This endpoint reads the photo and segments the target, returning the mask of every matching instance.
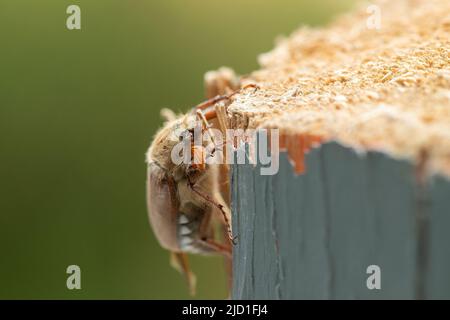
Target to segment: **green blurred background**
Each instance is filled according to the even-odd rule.
[[[145,170],[144,155],[154,133],[161,124],[159,109],[166,106],[184,112],[203,99],[203,73],[224,65],[233,67],[238,73],[247,73],[257,68],[256,55],[271,49],[277,35],[286,35],[302,24],[319,25],[330,20],[333,15],[350,8],[352,0],[246,0],[242,1],[170,0],[151,1],[147,0],[0,0],[0,130],[0,298],[63,299],[91,298],[142,299],[189,299],[188,291],[181,276],[169,266],[167,253],[159,247],[149,227],[145,204]],[[198,277],[198,298],[226,298],[225,277],[221,258],[192,257],[193,268]],[[71,4],[80,5],[82,12],[82,30],[66,30],[66,8]],[[80,265],[82,290],[69,291],[66,287],[66,267],[72,264]]]

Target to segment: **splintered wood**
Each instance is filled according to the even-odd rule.
[[[372,150],[384,152],[395,158],[408,159],[417,162],[426,155],[427,173],[450,175],[450,0],[396,0],[367,3],[351,14],[342,17],[326,29],[301,28],[286,39],[280,41],[272,52],[261,55],[259,59],[262,69],[253,73],[246,81],[253,82],[260,86],[258,91],[247,90],[235,96],[228,109],[232,128],[278,128],[282,137],[282,147],[286,148],[299,173],[304,172],[303,157],[311,146],[311,141],[334,141],[362,152]],[[368,20],[372,17],[367,9],[371,5],[380,10],[380,29],[369,28]]]

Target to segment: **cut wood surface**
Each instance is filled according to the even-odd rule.
[[[361,9],[340,18],[328,28],[322,29],[301,28],[286,39],[280,41],[273,51],[261,55],[259,59],[262,69],[253,73],[246,81],[256,83],[260,89],[256,92],[249,90],[235,97],[229,108],[231,128],[279,128],[282,133],[292,137],[304,135],[319,136],[326,141],[334,141],[359,150],[375,150],[387,153],[393,157],[408,159],[414,163],[426,154],[429,173],[450,174],[450,0],[397,0],[392,1],[376,1],[362,5]],[[369,5],[375,5],[380,15],[380,29],[368,29],[368,21],[372,15],[366,12]]]
[[[450,118],[450,0],[396,0],[367,2],[354,12],[340,18],[328,27],[321,29],[302,28],[279,42],[274,50],[259,57],[261,68],[242,81],[257,84],[258,90],[246,90],[234,96],[228,108],[230,128],[276,128],[280,130],[282,150],[279,173],[272,176],[261,176],[258,165],[233,165],[231,174],[233,231],[239,240],[233,251],[233,299],[319,299],[396,298],[405,299],[450,298],[450,236]],[[378,265],[381,270],[381,290],[369,290],[367,286],[367,266]],[[370,30],[367,25],[369,5],[376,5],[381,15],[381,29]]]

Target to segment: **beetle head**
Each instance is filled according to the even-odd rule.
[[[180,164],[175,163],[172,158],[172,150],[185,139],[189,141],[193,138],[195,128],[197,124],[195,115],[189,114],[165,123],[164,127],[158,131],[147,153],[147,162],[149,163],[156,162],[161,168],[169,173],[174,174],[176,170],[181,172],[186,171],[187,164],[184,163]]]

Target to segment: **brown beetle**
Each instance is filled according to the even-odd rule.
[[[156,135],[147,155],[148,170],[147,185],[147,201],[151,226],[157,239],[164,248],[171,251],[172,265],[186,276],[192,295],[195,290],[195,277],[190,270],[186,253],[212,254],[217,253],[222,254],[231,262],[231,245],[234,241],[231,229],[231,216],[229,205],[228,168],[226,164],[206,164],[203,145],[199,145],[194,142],[193,133],[200,120],[202,132],[209,131],[211,127],[215,127],[224,133],[226,129],[227,117],[225,104],[219,102],[228,100],[239,91],[235,91],[230,93],[214,97],[192,109],[188,114],[177,117],[170,111],[166,110],[162,112],[168,119],[165,125]],[[201,160],[188,163],[175,164],[171,157],[173,148],[178,145],[183,137],[191,140],[191,153],[192,159]],[[228,235],[217,241],[216,226],[220,227]],[[210,139],[214,140],[214,134],[209,134]]]

